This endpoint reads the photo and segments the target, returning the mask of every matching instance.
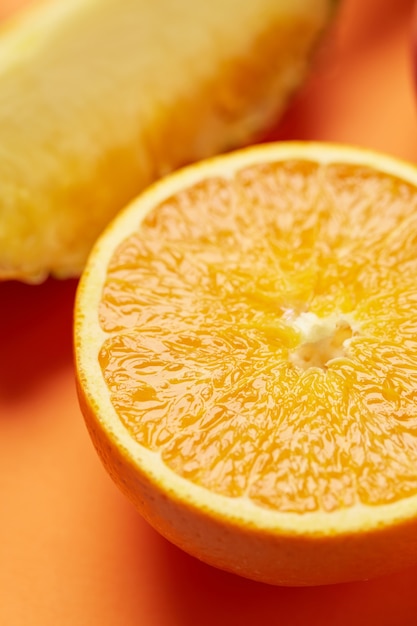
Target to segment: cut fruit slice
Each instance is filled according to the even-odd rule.
[[[92,243],[111,217],[150,182],[182,164],[246,143],[279,116],[289,96],[304,78],[315,43],[332,15],[333,0],[259,0],[242,3],[235,0],[213,0],[209,3],[192,0],[79,0],[46,0],[6,23],[0,32],[0,178],[2,186],[0,205],[0,278],[40,281],[50,273],[63,277],[80,273]]]
[[[417,174],[415,167],[370,151],[316,143],[283,143],[254,147],[188,167],[151,187],[110,225],[93,250],[77,294],[75,330],[76,365],[81,406],[94,443],[112,477],[154,527],[174,543],[208,563],[264,582],[294,585],[331,583],[372,577],[417,561]]]

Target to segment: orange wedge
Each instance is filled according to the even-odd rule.
[[[107,222],[148,184],[169,171],[194,160],[247,143],[278,118],[292,93],[304,79],[320,36],[332,16],[334,0],[259,0],[243,3],[236,0],[66,0],[42,0],[4,23],[0,31],[0,279],[18,279],[37,283],[50,274],[60,277],[79,275],[92,244]]]
[[[185,168],[150,187],[111,223],[92,251],[77,294],[75,328],[76,365],[80,402],[91,437],[110,475],[152,525],[173,543],[208,563],[256,580],[283,585],[321,584],[370,578],[417,561],[417,169],[380,153],[338,145],[290,142],[249,148]]]

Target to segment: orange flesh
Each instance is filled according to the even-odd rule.
[[[255,165],[237,172],[233,178],[211,178],[181,192],[150,212],[138,230],[116,250],[109,268],[100,306],[100,324],[109,335],[98,357],[116,412],[131,434],[142,445],[161,454],[164,462],[178,474],[221,495],[249,498],[258,505],[285,512],[330,511],[360,503],[373,505],[392,502],[417,493],[417,189],[408,183],[364,167],[345,164],[322,165],[305,161]],[[302,322],[311,318],[325,320],[322,335],[302,335]]]

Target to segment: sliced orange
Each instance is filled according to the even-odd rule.
[[[372,577],[417,561],[417,169],[393,158],[362,149],[316,143],[281,143],[249,148],[186,168],[150,187],[110,225],[93,250],[79,286],[76,305],[75,336],[76,363],[80,402],[92,439],[111,476],[153,526],[173,543],[210,564],[260,581],[290,585],[322,584]]]
[[[301,84],[310,66],[314,50],[333,13],[334,0],[258,0],[243,3],[238,0],[46,0],[27,2],[31,6],[4,22],[0,30],[0,280],[13,279],[40,282],[50,274],[60,277],[79,276],[93,242],[112,217],[153,180],[184,164],[252,141],[278,118],[294,90]]]

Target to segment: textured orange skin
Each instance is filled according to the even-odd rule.
[[[414,564],[417,553],[417,519],[402,521],[395,525],[352,534],[306,535],[274,533],[238,522],[234,523],[179,499],[177,494],[164,492],[156,482],[152,482],[141,470],[117,445],[98,421],[94,407],[78,382],[77,389],[81,408],[93,443],[105,468],[116,484],[145,519],[164,537],[191,555],[218,568],[258,581],[274,585],[293,586],[322,585],[368,579]]]

